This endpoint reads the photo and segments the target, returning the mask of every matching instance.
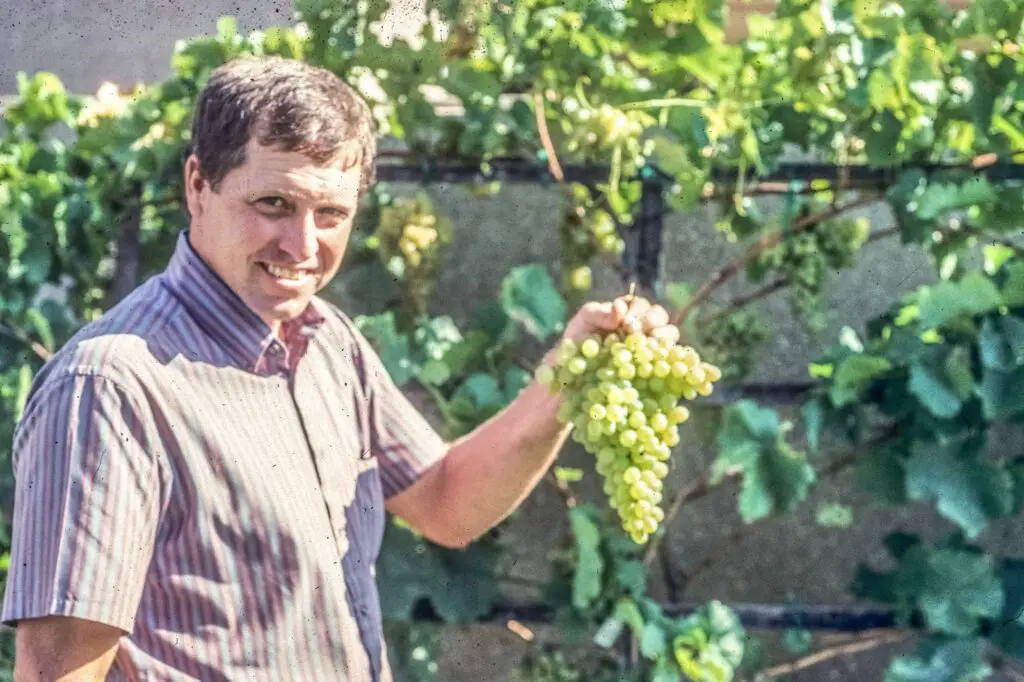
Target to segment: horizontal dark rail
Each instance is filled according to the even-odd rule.
[[[805,604],[732,603],[727,605],[737,616],[745,628],[769,630],[795,628],[812,630],[851,633],[898,627],[920,627],[922,623],[920,616],[914,615],[906,622],[901,621],[896,611],[883,608],[852,606]],[[541,625],[554,623],[555,610],[552,606],[540,603],[502,604],[495,607],[481,622],[497,623],[513,620],[529,625]],[[662,605],[663,612],[670,617],[686,616],[702,608],[705,604],[696,602]],[[438,620],[435,614],[425,610],[417,614],[418,619],[429,621]]]

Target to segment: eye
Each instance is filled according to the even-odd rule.
[[[287,203],[282,197],[276,196],[269,196],[258,199],[257,203],[270,208],[281,210],[287,208]]]

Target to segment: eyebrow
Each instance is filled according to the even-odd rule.
[[[329,204],[342,208],[350,212],[355,211],[355,206],[340,195],[332,194],[320,194],[304,190],[288,189],[277,186],[272,186],[250,191],[245,195],[252,201],[270,195],[280,196],[289,200],[302,199]]]

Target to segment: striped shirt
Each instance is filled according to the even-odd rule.
[[[12,552],[2,616],[4,623],[48,615],[72,616],[106,623],[126,630],[107,680],[390,681],[374,568],[385,524],[384,500],[409,486],[447,451],[447,445],[393,384],[370,345],[345,315],[318,297],[278,338],[192,250],[183,232],[168,267],[74,337],[38,374],[14,439],[15,502]]]

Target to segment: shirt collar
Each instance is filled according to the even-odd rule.
[[[272,332],[270,326],[251,309],[198,254],[190,244],[188,229],[179,234],[175,250],[165,271],[165,282],[204,331],[225,350],[239,367],[262,374],[276,374],[293,370],[305,352],[310,338],[323,323],[324,317],[312,302],[298,318],[283,324],[280,338]]]

